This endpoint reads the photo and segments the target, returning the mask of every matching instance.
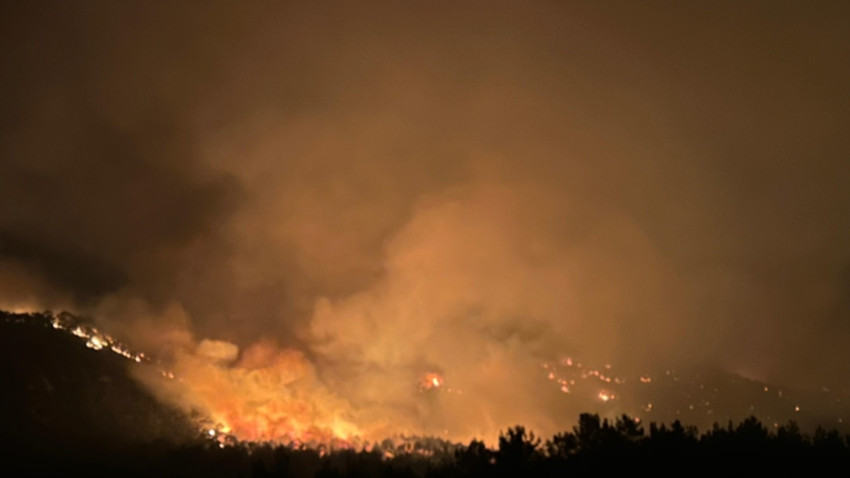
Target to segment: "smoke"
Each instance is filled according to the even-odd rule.
[[[0,306],[69,308],[93,315],[112,335],[166,358],[185,385],[143,377],[164,398],[256,434],[260,426],[285,434],[448,433],[455,437],[484,436],[519,421],[544,432],[563,428],[587,403],[564,404],[537,375],[541,363],[572,354],[637,373],[659,366],[718,365],[750,376],[806,385],[846,384],[850,206],[846,98],[848,40],[839,6],[716,5],[702,6],[452,5],[335,6],[214,3],[171,5],[93,2],[73,5],[20,5],[3,19],[4,85],[0,94]],[[452,393],[433,393],[417,385],[429,373],[438,374]]]

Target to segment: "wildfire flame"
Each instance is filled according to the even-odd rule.
[[[138,363],[148,360],[144,353],[139,353],[131,351],[127,346],[119,342],[109,335],[102,332],[95,327],[81,323],[68,314],[62,314],[51,317],[51,325],[53,328],[66,331],[82,339],[86,340],[86,346],[91,349],[96,350],[107,349],[126,358]]]
[[[281,349],[271,342],[260,342],[244,350],[238,360],[233,363],[210,359],[209,354],[186,353],[178,356],[174,366],[174,374],[179,379],[157,384],[164,392],[165,398],[175,398],[189,410],[207,416],[218,426],[211,429],[243,441],[266,442],[299,445],[323,443],[345,448],[362,433],[347,414],[350,406],[327,391],[316,378],[311,365],[301,353],[288,349]],[[207,344],[204,348],[207,352],[211,347]],[[148,377],[153,381],[159,377]]]
[[[296,444],[322,443],[344,448],[360,435],[360,430],[342,415],[346,404],[336,401],[315,382],[311,368],[302,354],[291,350],[282,350],[269,343],[259,343],[245,350],[239,362],[232,366],[217,360],[216,353],[225,347],[235,359],[237,349],[231,344],[204,340],[198,347],[198,353],[179,353],[172,367],[164,368],[160,366],[136,371],[145,382],[157,384],[153,389],[161,391],[165,400],[188,405],[186,411],[206,416],[199,425],[199,430],[223,445],[231,441],[251,441]],[[81,322],[69,314],[61,314],[50,319],[52,327],[72,334],[84,340],[87,347],[93,350],[108,350],[134,362],[155,365],[144,353],[136,352],[93,326]],[[430,382],[434,387],[442,384],[442,379],[437,376]],[[292,386],[296,381],[298,389]]]
[[[425,374],[423,378],[420,381],[420,388],[427,390],[433,389],[441,387],[444,383],[444,379],[438,374],[433,372],[430,372]]]
[[[261,341],[241,351],[232,343],[204,339],[193,348],[179,352],[167,366],[129,348],[96,328],[78,321],[71,316],[63,315],[52,319],[52,327],[64,330],[85,340],[85,345],[94,350],[109,350],[137,363],[145,363],[154,367],[142,367],[137,375],[167,402],[181,405],[191,415],[199,417],[198,432],[223,447],[240,441],[273,443],[297,446],[320,446],[326,448],[350,448],[366,444],[368,439],[377,439],[353,415],[355,407],[329,392],[316,377],[311,363],[298,351],[278,347],[271,341]],[[599,369],[585,368],[568,357],[557,362],[542,364],[547,379],[555,383],[561,393],[571,394],[577,380],[622,384],[624,380],[616,376],[603,374]],[[460,394],[460,390],[447,387],[443,375],[429,370],[417,380],[418,390]],[[595,397],[605,403],[617,397],[610,389],[599,389]],[[646,375],[638,377],[641,383],[648,383],[652,380]],[[573,369],[572,379],[561,374]],[[608,374],[613,367],[607,363],[604,368]]]
[[[402,437],[411,430],[420,430],[421,423],[413,420],[401,425],[385,418],[382,409],[370,414],[361,404],[350,403],[328,389],[304,354],[296,350],[279,347],[271,341],[261,341],[241,350],[235,344],[214,340],[190,341],[172,357],[156,359],[132,350],[111,336],[65,313],[58,316],[49,315],[50,325],[80,338],[89,349],[117,354],[135,363],[130,370],[165,402],[182,407],[189,416],[196,417],[199,434],[223,447],[241,442],[263,442],[328,450],[344,448],[365,448],[389,436]],[[542,363],[542,382],[553,384],[566,400],[594,399],[608,408],[626,406],[622,399],[627,396],[622,384],[633,383],[643,387],[660,380],[679,381],[676,371],[669,371],[654,379],[647,374],[619,377],[609,363],[597,369],[590,364],[584,366],[569,357]],[[432,370],[415,377],[402,387],[411,393],[422,392],[419,421],[430,425],[439,421],[428,421],[441,412],[439,406],[461,398],[451,398],[451,394],[462,395],[461,390],[447,385],[444,375]],[[643,402],[637,407],[645,413],[655,413],[653,402]],[[707,399],[696,406],[690,404],[689,411],[704,406],[708,414],[714,413]],[[789,408],[795,413],[802,413],[803,407],[792,402]],[[785,398],[782,390],[775,392],[780,399]],[[436,432],[449,436],[449,430]],[[772,391],[764,385],[764,392]]]

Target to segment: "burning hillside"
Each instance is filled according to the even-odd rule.
[[[207,340],[199,343],[194,350],[166,361],[135,351],[89,323],[68,313],[48,314],[4,314],[4,327],[10,331],[20,330],[38,331],[32,340],[62,341],[74,357],[86,348],[108,354],[125,363],[120,367],[158,391],[157,399],[181,409],[195,436],[202,434],[220,443],[254,442],[339,449],[369,447],[388,438],[402,439],[422,433],[388,424],[386,419],[369,421],[365,412],[333,394],[321,381],[307,359],[299,352],[280,348],[271,343],[260,343],[241,351],[232,344]],[[776,427],[792,419],[806,427],[827,422],[841,429],[849,400],[846,394],[829,390],[800,392],[716,371],[664,371],[658,374],[620,375],[610,363],[594,369],[571,356],[542,364],[529,371],[538,381],[552,383],[546,400],[560,401],[564,409],[579,407],[611,417],[626,413],[639,422],[667,422],[678,419],[705,428],[716,422],[736,421],[755,414]],[[468,400],[462,383],[451,382],[450,375],[431,371],[410,379],[409,387],[415,390],[417,413],[441,415],[440,407],[455,407]],[[25,389],[42,388],[47,395],[62,401],[53,378],[39,376],[38,370],[17,370],[17,381],[26,380]],[[95,393],[104,383],[114,383],[116,379],[103,374],[94,385],[76,384],[79,393]],[[96,418],[99,427],[144,429],[145,425],[127,425],[121,420]],[[475,437],[447,428],[430,434],[463,442]],[[122,399],[111,392],[97,399],[103,410],[113,409]],[[83,354],[86,360],[79,372],[83,377],[100,369],[91,355]],[[49,329],[58,329],[78,338],[77,343],[49,333]],[[37,352],[18,343],[17,358]],[[40,407],[31,400],[22,398],[17,407]],[[127,404],[128,416],[140,411]],[[808,413],[810,409],[826,410],[818,415]],[[566,421],[558,425],[567,430],[572,424]],[[74,403],[74,395],[59,403]],[[7,360],[6,371],[13,370],[11,361]],[[6,334],[6,339],[15,341],[14,334]],[[33,411],[36,421],[42,412]],[[48,413],[56,419],[56,409]]]

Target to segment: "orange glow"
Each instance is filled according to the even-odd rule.
[[[433,372],[430,372],[425,374],[423,378],[420,382],[420,388],[425,389],[432,389],[441,387],[444,383],[444,379],[438,374]]]
[[[179,353],[170,371],[149,371],[139,377],[147,382],[165,399],[180,404],[185,411],[205,418],[201,424],[201,431],[221,443],[232,441],[268,442],[287,445],[324,445],[336,448],[347,448],[364,433],[352,421],[350,405],[332,394],[316,379],[312,366],[299,351],[278,348],[273,342],[261,341],[243,350],[238,360],[233,356],[215,358],[209,342],[199,349],[202,353]],[[236,348],[233,344],[220,342],[221,350]]]
[[[215,354],[214,348],[236,350],[235,345],[222,342],[201,342],[196,353],[180,352],[168,369],[156,367],[134,369],[163,399],[178,404],[193,415],[201,415],[200,431],[221,445],[234,440],[294,444],[323,444],[340,448],[350,447],[364,433],[349,419],[350,405],[335,397],[315,380],[312,366],[300,352],[280,348],[268,341],[259,342],[244,350],[239,361],[231,364]],[[84,345],[94,350],[108,350],[137,363],[153,364],[145,354],[132,352],[128,347],[92,326],[59,315],[50,322],[54,328],[66,331],[86,341]],[[426,374],[427,388],[441,387],[444,381],[437,373]]]

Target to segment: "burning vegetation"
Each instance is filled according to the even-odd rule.
[[[270,341],[259,342],[241,351],[233,344],[223,341],[203,340],[166,361],[135,350],[82,319],[67,313],[55,314],[8,314],[5,320],[16,322],[38,321],[79,338],[90,350],[115,354],[125,360],[130,373],[154,390],[159,400],[177,407],[193,422],[197,433],[223,447],[243,443],[267,443],[295,448],[305,447],[326,450],[371,449],[388,437],[406,444],[417,431],[389,426],[382,420],[372,421],[353,404],[334,395],[320,380],[310,362],[298,351],[282,348]],[[669,369],[656,378],[646,373],[634,376],[619,375],[611,364],[592,369],[570,356],[542,364],[539,380],[554,384],[552,391],[562,395],[565,401],[576,400],[609,416],[627,412],[636,423],[664,420],[686,419],[697,424],[701,415],[714,421],[735,418],[739,419],[761,411],[775,431],[790,418],[805,420],[804,408],[799,405],[804,397],[791,395],[781,388],[739,379],[725,386],[749,389],[751,404],[735,414],[729,412],[729,398],[706,377],[686,377]],[[420,392],[418,402],[438,413],[442,400],[466,400],[461,388],[448,382],[444,373],[427,370],[410,384]],[[837,406],[843,406],[842,394],[822,389],[817,399],[831,398]],[[463,442],[476,436],[459,437],[446,433],[445,437]],[[841,427],[843,420],[838,416],[834,425]],[[672,387],[679,387],[677,401]]]
[[[187,414],[195,431],[178,441],[161,442],[161,438],[130,441],[130,431],[148,425],[158,415],[142,414],[137,425],[112,419],[112,399],[124,407],[122,414],[139,414],[141,402],[109,391],[100,395],[101,402],[68,393],[67,384],[73,382],[67,375],[43,374],[35,357],[29,357],[30,369],[16,369],[31,385],[20,387],[14,377],[6,377],[9,384],[24,391],[39,382],[46,397],[60,392],[51,408],[41,408],[30,396],[3,409],[17,415],[5,429],[6,450],[13,450],[7,463],[33,475],[93,473],[115,476],[311,476],[388,475],[416,477],[437,476],[477,476],[556,475],[610,465],[612,459],[626,458],[659,465],[673,456],[707,460],[720,466],[741,465],[764,471],[771,469],[771,457],[850,457],[850,435],[821,427],[807,433],[794,421],[764,424],[752,416],[702,431],[677,419],[667,424],[654,419],[653,404],[647,404],[642,417],[624,414],[581,414],[577,423],[545,439],[521,426],[505,427],[493,444],[474,439],[462,442],[418,435],[402,435],[370,441],[357,429],[346,430],[347,422],[330,423],[321,407],[292,399],[275,404],[280,396],[268,396],[266,402],[219,393],[221,400],[204,405],[220,415],[198,413],[203,404]],[[13,356],[25,359],[29,340],[46,340],[43,346],[68,348],[57,357],[70,361],[63,374],[72,370],[83,379],[81,392],[119,381],[117,369],[148,370],[161,380],[185,386],[193,381],[191,365],[168,371],[174,378],[164,377],[161,360],[138,353],[71,314],[3,314],[4,338],[23,347]],[[310,377],[310,368],[298,368],[304,357],[268,344],[238,353],[226,343],[207,342],[198,345],[193,356],[220,368],[203,374],[221,374],[226,365],[237,371],[222,381],[260,388],[251,393],[289,387]],[[630,384],[644,388],[656,383],[683,384],[688,381],[678,373],[661,374],[674,379],[617,376],[613,366],[587,370],[579,361],[567,359],[542,364],[541,380],[575,385],[568,398],[598,390],[597,403],[612,408]],[[448,380],[441,373],[426,372],[415,383],[425,401],[448,396]],[[54,420],[64,416],[73,419],[70,426],[40,428],[45,420]],[[772,395],[776,387],[759,384],[757,392]],[[93,406],[90,416],[76,418],[87,406]],[[221,384],[209,382],[210,394]],[[9,353],[5,367],[13,371]],[[100,362],[111,364],[107,373]],[[94,371],[93,380],[83,378]],[[68,332],[56,335],[51,329]],[[33,332],[22,336],[20,330]],[[99,436],[104,442],[91,441]]]

